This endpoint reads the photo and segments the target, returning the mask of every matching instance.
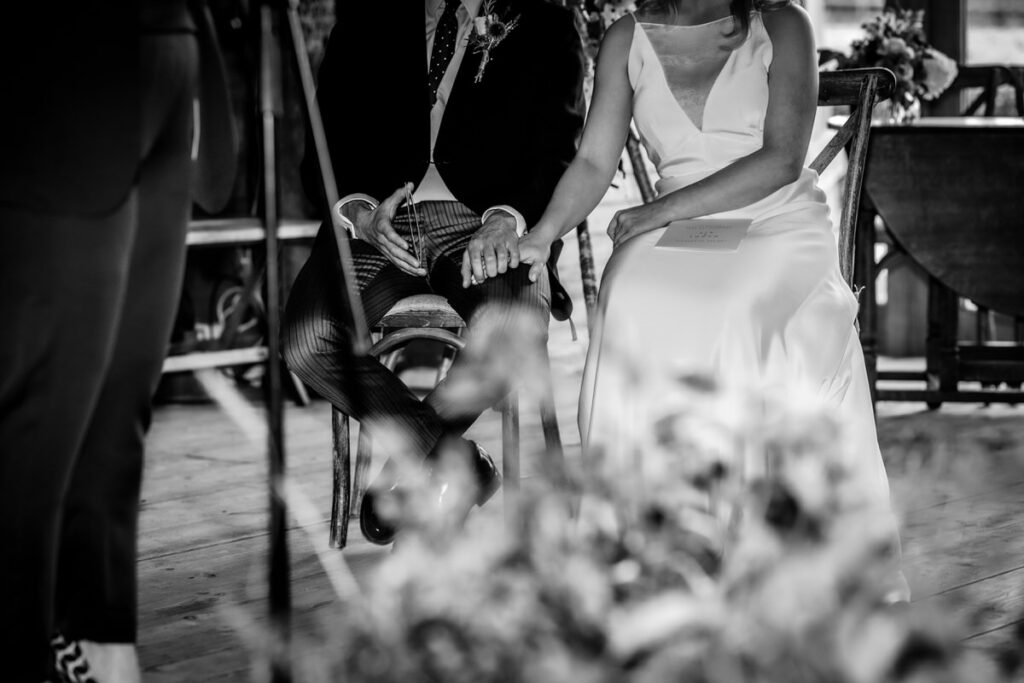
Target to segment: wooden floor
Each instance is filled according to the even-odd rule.
[[[250,680],[265,623],[266,498],[264,457],[218,409],[208,406],[175,406],[158,410],[152,433],[140,541],[140,648],[147,681]],[[884,410],[880,428],[896,501],[904,515],[904,562],[916,602],[950,605],[967,620],[972,643],[985,647],[1000,646],[1024,616],[1024,409],[953,406],[940,412]],[[290,408],[287,419],[289,471],[315,505],[319,517],[313,525],[290,524],[297,630],[302,638],[324,638],[328,634],[334,596],[314,552],[314,545],[326,545],[329,477],[329,408],[320,401],[307,408]],[[386,551],[365,543],[354,526],[344,556],[358,578],[367,575]],[[498,421],[490,415],[474,428],[474,434],[497,453]],[[529,409],[524,412],[524,433],[531,434],[539,428]],[[574,432],[563,422],[566,437]]]
[[[252,443],[221,408],[211,405],[177,405],[157,409],[149,439],[140,542],[140,652],[147,682],[262,680],[266,620],[266,459],[261,445]],[[1024,614],[1024,407],[959,405],[932,412],[913,404],[880,404],[880,435],[897,505],[902,513],[905,569],[917,603],[950,606],[968,622],[969,643],[989,649],[1007,641]],[[312,503],[312,517],[290,523],[296,638],[301,642],[328,642],[331,621],[340,617],[316,550],[326,546],[330,464],[329,454],[330,410],[322,401],[305,408],[289,406],[286,424],[289,474]],[[575,404],[586,341],[572,342],[566,323],[552,323],[551,352],[556,381],[556,402],[568,456],[579,453],[579,439],[575,424]],[[364,542],[354,527],[344,557],[358,579],[368,575],[386,551]],[[500,453],[498,417],[492,413],[481,419],[470,433],[494,453]],[[523,405],[524,454],[539,451],[540,431],[535,407]],[[562,257],[574,299],[581,302],[573,243]],[[595,233],[599,261],[607,255],[607,240]],[[576,315],[577,326],[585,328],[585,315]],[[313,680],[299,672],[299,680]]]

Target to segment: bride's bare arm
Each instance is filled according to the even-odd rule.
[[[533,281],[540,275],[547,260],[551,244],[585,219],[601,200],[612,180],[623,150],[631,116],[632,89],[628,80],[627,62],[634,29],[633,17],[624,17],[611,26],[604,37],[597,60],[594,92],[578,152],[558,183],[551,200],[539,221],[520,242],[520,262],[531,264],[530,277]]]
[[[608,229],[616,245],[636,235],[661,227],[674,220],[697,217],[743,207],[764,198],[798,178],[804,166],[816,109],[818,73],[812,27],[805,11],[797,5],[761,14],[773,45],[773,57],[768,76],[769,94],[762,148],[698,182],[661,197],[653,203],[619,212]]]

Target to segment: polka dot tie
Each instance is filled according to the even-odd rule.
[[[430,96],[431,105],[435,104],[437,97],[437,91],[455,51],[458,28],[457,12],[461,0],[447,0],[442,14],[436,28],[432,48],[427,80]]]

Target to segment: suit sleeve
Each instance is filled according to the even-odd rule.
[[[538,221],[551,197],[558,182],[575,155],[577,142],[583,126],[585,106],[582,89],[585,65],[582,43],[570,13],[559,11],[548,32],[538,44],[548,49],[537,51],[540,65],[536,96],[531,98],[530,121],[536,126],[533,144],[534,167],[531,173],[523,174],[523,185],[509,189],[505,203],[519,210],[530,227]]]

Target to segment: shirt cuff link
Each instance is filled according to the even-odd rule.
[[[483,214],[481,218],[481,223],[485,223],[490,216],[497,212],[504,212],[514,218],[516,226],[516,232],[518,237],[522,237],[527,231],[527,225],[525,219],[522,214],[512,207],[507,205],[497,205],[487,209]]]
[[[349,233],[354,238],[356,238],[355,227],[351,220],[344,215],[343,210],[346,205],[356,201],[360,201],[369,206],[371,211],[376,209],[379,204],[376,200],[367,194],[359,193],[354,193],[345,196],[335,203],[333,209],[333,213],[340,223]]]

